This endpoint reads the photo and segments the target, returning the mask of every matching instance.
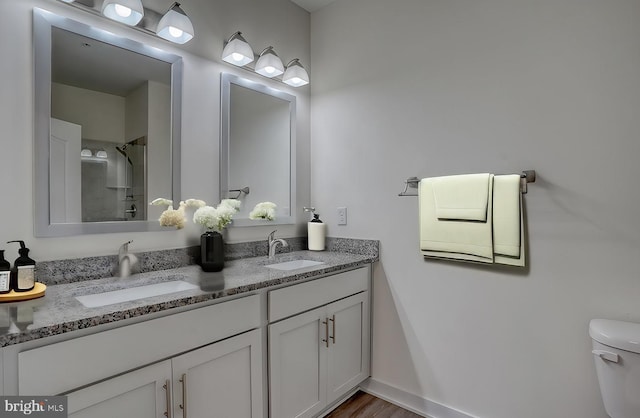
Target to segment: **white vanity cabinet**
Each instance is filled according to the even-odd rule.
[[[344,396],[369,376],[370,353],[369,268],[367,267],[269,292],[270,323],[269,328],[269,360],[270,416],[274,418],[313,417]]]
[[[212,417],[263,418],[262,375],[262,332],[258,329],[189,352],[181,355],[72,392],[67,393],[69,418],[107,418],[128,416],[137,418],[190,417]]]
[[[179,308],[176,313],[162,312],[77,330],[2,348],[3,379],[0,387],[2,395],[67,395],[69,418],[108,418],[119,416],[142,418],[273,418],[316,417],[349,395],[370,373],[370,322],[371,264],[295,284],[288,284],[193,309]]]
[[[5,364],[12,359],[17,366],[15,383],[5,374],[5,392],[21,395],[68,395],[69,416],[76,418],[92,418],[126,416],[145,418],[180,417],[205,417],[263,418],[266,414],[263,392],[263,309],[264,303],[259,294],[216,304],[30,349],[22,345],[6,347],[3,354]]]

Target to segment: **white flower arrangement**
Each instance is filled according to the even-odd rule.
[[[271,202],[263,202],[256,204],[252,211],[250,212],[249,217],[250,219],[255,220],[260,219],[264,219],[272,221],[276,218],[276,211],[277,205]]]
[[[217,207],[207,206],[206,205],[198,208],[195,212],[193,218],[194,223],[202,225],[208,230],[215,230],[220,231],[230,224],[235,213],[239,211],[241,202],[235,199],[224,199]]]
[[[150,204],[156,206],[167,206],[167,210],[163,211],[159,218],[159,222],[161,226],[176,227],[176,229],[180,229],[184,228],[186,220],[185,212],[187,207],[197,208],[194,214],[193,222],[205,226],[206,229],[223,230],[232,220],[233,215],[240,209],[240,201],[233,199],[225,199],[215,208],[207,205],[205,201],[197,199],[189,199],[180,202],[178,210],[173,208],[173,201],[165,198],[159,198],[152,201]]]

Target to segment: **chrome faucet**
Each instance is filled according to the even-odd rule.
[[[288,247],[288,242],[283,239],[276,239],[275,240],[274,235],[277,230],[274,230],[269,234],[268,239],[268,259],[274,259],[275,257],[275,252],[278,245],[279,243],[284,249],[284,247]]]
[[[121,245],[118,252],[118,264],[119,276],[124,278],[130,276],[132,271],[137,268],[138,258],[133,254],[129,252],[128,245],[134,241],[130,240]]]

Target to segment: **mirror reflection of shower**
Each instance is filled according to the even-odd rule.
[[[81,158],[82,164],[82,222],[124,221],[129,220],[146,220],[146,169],[147,137],[141,137],[128,142],[120,143],[82,139],[82,145],[83,153]]]

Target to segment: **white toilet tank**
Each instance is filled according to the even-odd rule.
[[[589,333],[593,341],[593,351],[596,369],[602,396],[607,414],[612,418],[640,418],[640,324],[627,322],[601,319],[594,319],[590,321]]]

